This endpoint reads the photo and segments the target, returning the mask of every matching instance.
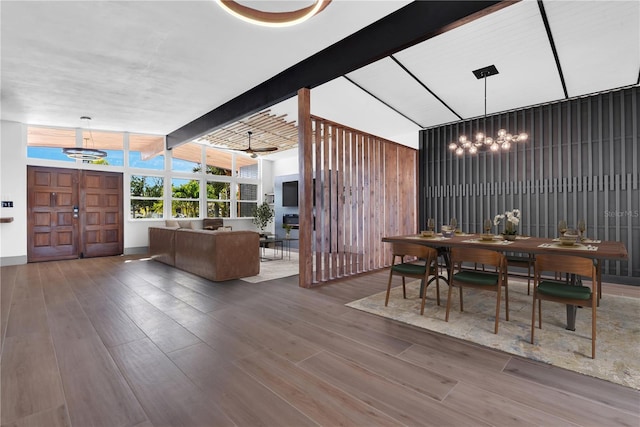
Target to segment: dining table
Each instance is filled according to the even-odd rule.
[[[491,238],[482,234],[456,233],[450,235],[436,234],[429,236],[423,236],[419,234],[382,237],[383,242],[413,243],[436,248],[443,256],[448,270],[450,266],[448,254],[449,249],[455,247],[470,247],[494,250],[505,253],[516,253],[532,255],[539,254],[557,254],[578,256],[593,259],[598,271],[598,282],[594,288],[593,292],[599,292],[601,277],[602,263],[606,260],[625,260],[629,258],[626,248],[622,242],[614,241],[607,241],[586,238],[568,246],[557,238],[544,238],[518,235],[514,240],[506,240],[500,235],[496,235]],[[572,305],[567,305],[567,329],[575,330],[576,307]]]

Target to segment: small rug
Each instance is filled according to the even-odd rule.
[[[458,288],[454,288],[449,322],[445,322],[447,286],[441,279],[441,306],[436,306],[434,282],[428,287],[424,315],[420,316],[419,280],[407,284],[407,300],[402,299],[402,286],[392,288],[388,308],[384,304],[386,291],[346,304],[350,307],[510,353],[616,383],[640,390],[640,299],[603,294],[597,313],[596,359],[591,359],[591,308],[578,308],[575,331],[566,330],[566,305],[542,301],[542,329],[535,329],[535,344],[530,344],[532,297],[527,294],[527,283],[509,278],[509,322],[505,321],[503,297],[498,335],[494,334],[495,293],[464,289],[464,312],[459,311]],[[401,278],[394,278],[396,285]]]
[[[285,248],[283,259],[277,259],[265,261],[261,261],[260,266],[260,275],[243,278],[241,280],[252,283],[257,283],[265,281],[287,277],[299,274],[298,253],[293,251],[290,252],[290,257]],[[270,252],[268,255],[273,256]],[[266,250],[271,251],[271,248]]]

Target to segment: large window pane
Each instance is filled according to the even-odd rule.
[[[201,172],[202,144],[193,143],[186,143],[172,149],[172,170],[182,172]]]
[[[163,187],[164,181],[162,177],[147,176],[139,175],[135,175],[130,178],[131,211],[130,214],[132,219],[149,218],[163,218]]]
[[[175,177],[172,181],[172,217],[187,217],[192,218],[199,217],[200,180],[176,179]]]
[[[238,217],[252,217],[254,209],[257,207],[257,196],[258,186],[254,184],[238,183],[238,188],[237,199],[238,197],[237,211]]]
[[[230,212],[231,186],[230,182],[207,181],[207,217],[230,217]]]
[[[252,158],[238,155],[236,158],[236,163],[237,171],[236,176],[241,178],[259,179],[258,172],[258,161]]]
[[[67,147],[76,147],[76,131],[73,129],[61,129],[37,127],[30,126],[27,130],[27,154],[28,158],[33,158],[55,160],[69,162],[75,162],[75,160],[68,157],[62,152],[62,148]]]
[[[129,167],[142,168],[154,170],[164,170],[164,137],[160,136],[146,135],[139,135],[133,134],[129,136]]]
[[[215,175],[230,176],[232,175],[232,153],[228,151],[205,147],[207,169],[206,170],[207,174]]]
[[[107,152],[107,157],[88,162],[95,164],[100,164],[114,166],[124,166],[124,144],[123,140],[124,136],[122,133],[110,132],[101,132],[84,130],[82,136],[84,148],[98,149]]]

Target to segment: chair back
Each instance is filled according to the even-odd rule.
[[[464,262],[494,266],[500,271],[504,271],[506,268],[506,257],[501,253],[487,249],[460,247],[451,248],[451,262],[453,266],[459,265]]]
[[[535,275],[538,279],[543,272],[556,272],[572,274],[590,278],[595,284],[596,274],[596,268],[592,259],[571,255],[559,255],[541,254],[536,256],[535,265]]]
[[[433,248],[418,244],[404,243],[393,242],[392,245],[392,252],[393,256],[412,256],[425,259],[431,260],[437,258],[437,250]]]

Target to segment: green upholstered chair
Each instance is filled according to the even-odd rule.
[[[506,259],[504,255],[498,252],[486,249],[466,248],[457,248],[455,247],[451,249],[451,259],[449,273],[449,289],[448,294],[445,320],[448,321],[451,306],[452,294],[452,289],[455,287],[459,288],[460,311],[464,312],[463,297],[463,288],[471,288],[479,290],[496,292],[496,305],[494,333],[498,334],[500,308],[502,288],[504,287],[505,293],[505,310],[506,320],[509,320],[507,265]],[[463,263],[466,263],[475,265],[479,264],[495,267],[495,272],[481,271],[475,270],[463,269]]]
[[[392,259],[388,284],[385,302],[386,307],[388,304],[393,276],[397,275],[402,277],[403,296],[406,300],[406,293],[405,278],[408,277],[422,280],[421,291],[420,296],[422,300],[420,314],[424,314],[424,309],[426,297],[426,291],[429,284],[428,275],[434,275],[436,283],[436,292],[437,304],[440,305],[440,299],[439,280],[437,272],[437,258],[438,254],[436,249],[417,244],[403,243],[392,243]],[[405,262],[405,257],[409,258]]]
[[[531,343],[534,344],[534,339],[536,308],[536,300],[538,304],[538,327],[542,329],[542,300],[585,307],[592,307],[592,358],[595,358],[596,338],[596,308],[598,301],[598,278],[596,268],[592,259],[577,256],[544,254],[537,255],[535,263],[531,334]],[[544,273],[557,273],[570,275],[573,279],[570,283],[564,280],[555,280],[542,278]],[[582,278],[588,278],[591,282],[591,287],[581,285]]]

